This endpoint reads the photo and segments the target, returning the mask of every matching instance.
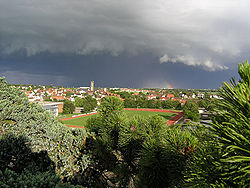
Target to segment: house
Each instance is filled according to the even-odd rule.
[[[63,102],[39,102],[40,105],[45,109],[52,113],[53,115],[58,116],[58,113],[62,113],[63,111]]]
[[[65,97],[64,96],[60,96],[54,95],[50,98],[53,100],[65,100]]]
[[[205,110],[207,109],[203,108],[199,108],[200,118],[202,120],[210,120],[211,119],[211,115],[213,115],[209,112]]]
[[[175,97],[174,94],[167,94],[167,98],[174,98]]]
[[[170,99],[171,98],[165,97],[160,97],[160,100],[165,101]]]
[[[204,112],[200,114],[200,119],[203,120],[210,120],[211,118],[211,113],[209,112]]]

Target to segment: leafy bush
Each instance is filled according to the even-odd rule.
[[[76,184],[80,182],[85,178],[84,174],[87,168],[92,163],[85,149],[85,140],[90,134],[84,130],[74,130],[70,129],[58,122],[52,114],[44,109],[38,103],[30,103],[27,98],[26,95],[19,90],[13,87],[9,87],[4,79],[5,78],[0,78],[0,134],[12,133],[16,135],[23,135],[29,140],[31,151],[38,153],[42,151],[47,151],[50,160],[54,162],[55,166],[56,172],[63,181],[72,181],[77,175],[81,174],[82,176],[81,180],[75,182]]]
[[[25,137],[21,135],[20,136],[16,136],[12,134],[6,134],[0,137],[0,187],[25,187],[28,185],[32,187],[52,187],[59,186],[63,185],[63,184],[59,176],[55,174],[55,165],[48,156],[46,151],[41,151],[38,153],[31,151],[30,146],[29,140]],[[68,187],[72,187],[69,183]],[[68,186],[65,183],[64,186]]]

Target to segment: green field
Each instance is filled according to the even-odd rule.
[[[59,113],[57,117],[57,119],[61,119],[68,118],[79,114],[76,113],[72,114],[65,114]]]
[[[134,111],[126,110],[125,113],[128,117],[138,116],[142,116],[146,117],[156,115],[158,115],[162,117],[167,121],[168,120],[177,114],[173,113],[159,112],[142,111]],[[86,124],[87,120],[91,117],[94,117],[98,114],[95,114],[93,115],[82,117],[77,118],[63,121],[61,122],[67,125],[82,126],[86,126]]]

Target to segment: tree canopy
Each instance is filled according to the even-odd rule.
[[[184,112],[183,116],[186,118],[188,118],[194,121],[199,121],[199,112],[198,107],[196,103],[192,101],[187,101],[185,105],[184,104],[183,112]]]

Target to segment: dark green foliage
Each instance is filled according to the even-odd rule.
[[[239,65],[239,74],[241,78],[237,84],[233,78],[230,84],[225,82],[221,88],[220,92],[223,99],[218,102],[219,108],[218,115],[213,120],[212,127],[207,131],[203,133],[203,140],[195,155],[194,159],[190,161],[190,169],[187,173],[187,185],[191,187],[249,187],[250,177],[249,171],[250,167],[249,163],[250,161],[250,144],[249,140],[250,120],[250,67],[249,62],[244,63]]]
[[[138,183],[139,187],[147,186],[148,187],[159,187],[157,188],[165,187],[176,186],[183,181],[183,177],[182,172],[185,168],[185,157],[176,150],[171,150],[171,148],[166,147],[162,146],[154,140],[150,141],[145,144],[141,154],[142,156],[139,164],[140,166],[139,176],[138,174],[139,181]]]
[[[59,176],[55,172],[55,165],[53,161],[49,157],[46,151],[32,152],[30,146],[30,140],[23,136],[16,136],[12,134],[6,134],[0,137],[0,187],[28,187],[26,186],[33,187],[82,187],[80,186],[74,186],[68,183],[63,183]]]
[[[132,96],[131,94],[127,96],[127,95],[124,94],[121,96],[125,96],[124,107],[127,108],[144,108],[165,109],[175,109],[177,110],[182,109],[181,103],[177,100],[170,100],[170,99],[166,101],[162,101],[158,99],[154,99],[148,100],[144,94],[140,94],[136,96]],[[128,92],[123,92],[126,93]]]
[[[79,97],[76,97],[74,103],[76,108],[77,107],[83,107],[84,103],[84,99]]]
[[[27,166],[39,169],[41,171],[45,171],[49,169],[51,166],[53,169],[53,164],[49,157],[47,155],[46,151],[42,151],[39,153],[32,153],[31,149],[30,148],[30,144],[28,139],[22,136],[15,137],[15,136],[11,134],[7,134],[2,136],[1,135],[0,144],[0,170],[4,170],[7,168],[18,173],[19,173],[24,170]]]
[[[177,100],[175,101],[168,99],[170,100],[160,102],[162,103],[162,108],[165,109],[178,109],[176,110],[182,109],[181,103]]]
[[[97,102],[96,99],[92,98],[92,97],[88,95],[84,98],[82,98],[76,97],[75,100],[75,106],[78,107],[83,107],[84,109],[84,111],[85,113],[93,111],[97,106]]]
[[[64,101],[63,112],[65,114],[72,114],[74,112],[75,108],[74,103],[68,100],[66,100]]]
[[[148,117],[150,118],[135,117],[132,119],[126,118],[122,111],[123,107],[122,103],[119,98],[111,97],[105,99],[101,104],[99,111],[99,116],[90,119],[88,125],[91,130],[96,132],[96,139],[92,139],[88,140],[87,144],[92,152],[95,162],[94,168],[96,173],[99,172],[98,180],[107,172],[113,176],[105,176],[106,180],[102,184],[108,186],[105,182],[108,181],[121,187],[125,187],[137,185],[139,187],[145,186],[150,187],[167,187],[180,185],[184,179],[183,173],[186,168],[187,161],[196,147],[197,141],[193,135],[188,134],[188,130],[182,132],[180,128],[169,128],[162,118],[158,116]]]
[[[99,114],[94,118],[90,118],[88,121],[88,126],[90,130],[96,133],[96,139],[88,139],[87,145],[92,154],[93,158],[95,162],[94,168],[96,179],[100,180],[103,174],[106,170],[113,171],[116,167],[119,154],[118,150],[118,144],[119,134],[120,128],[124,122],[123,111],[122,113],[123,108],[123,104],[118,97],[106,97],[102,102],[99,109],[98,108]],[[104,185],[102,186],[107,186],[105,180],[100,183]]]
[[[185,105],[184,104],[183,112],[184,112],[183,116],[186,118],[188,118],[192,120],[193,121],[199,121],[199,114],[198,107],[196,103],[192,101],[187,101]]]
[[[99,112],[101,117],[105,118],[106,117],[112,117],[117,116],[121,114],[123,109],[124,108],[123,103],[118,97],[106,97],[105,99],[104,97],[99,108],[98,112]]]
[[[0,134],[12,133],[19,136],[21,134],[29,140],[31,151],[38,153],[43,151],[47,151],[49,158],[55,164],[56,172],[64,181],[69,181],[78,174],[84,174],[88,166],[91,162],[84,148],[85,142],[85,138],[90,135],[84,130],[73,130],[66,127],[57,121],[55,117],[49,112],[44,109],[38,104],[29,102],[25,94],[24,94],[19,90],[13,87],[9,87],[4,79],[0,77]]]
[[[199,141],[199,143],[196,148],[193,156],[189,159],[188,163],[188,167],[185,173],[186,179],[185,177],[185,182],[184,187],[221,187],[220,176],[219,174],[223,171],[221,169],[217,168],[215,164],[220,160],[221,154],[220,156],[221,150],[217,149],[218,144],[212,134],[211,131],[209,131],[207,127],[200,125],[191,125],[194,134]]]
[[[207,109],[210,101],[205,99],[201,99],[198,103],[198,105],[199,107]]]
[[[97,106],[97,102],[96,99],[95,99],[88,95],[84,100],[82,108],[83,107],[84,108],[84,112],[90,112],[94,110]]]
[[[102,120],[101,125],[99,132],[99,135],[103,138],[102,140],[110,149],[111,150],[117,149],[118,145],[118,138],[121,125],[122,127],[123,117],[123,102],[117,97],[107,97],[102,101],[100,106],[98,110],[100,116]]]
[[[139,179],[138,183],[139,187],[145,186],[150,187],[181,187],[184,180],[184,172],[187,168],[188,161],[192,158],[194,150],[196,150],[199,141],[196,136],[192,133],[192,129],[184,128],[186,129],[181,130],[181,127],[174,127],[170,128],[163,125],[157,126],[158,131],[154,134],[145,141],[143,145],[143,149],[141,151],[142,157],[139,163],[140,164]]]
[[[125,100],[124,103],[124,107],[127,108],[136,108],[137,106],[137,105],[136,101],[130,98],[129,98]]]
[[[218,102],[221,100],[217,99],[214,99],[210,100],[208,107],[207,105],[207,110],[211,113],[213,113],[219,110],[220,110],[220,105],[219,107]]]
[[[224,99],[218,104],[226,110],[221,113],[226,117],[227,121],[221,123],[219,122],[214,122],[212,131],[214,132],[215,136],[220,138],[219,147],[225,149],[223,152],[223,158],[220,160],[223,162],[223,166],[227,166],[230,171],[231,177],[226,176],[222,178],[225,182],[230,181],[234,184],[243,185],[250,181],[250,141],[249,131],[250,129],[250,64],[247,62],[243,62],[245,63],[239,65],[239,73],[241,80],[237,83],[232,79],[230,84],[225,82],[221,88],[221,95]],[[229,180],[234,176],[233,180]]]
[[[70,97],[73,93],[71,91],[67,91],[66,93],[66,97]]]
[[[22,136],[16,136],[12,134],[6,134],[0,137],[0,187],[36,187],[75,187],[71,185],[66,183],[63,184],[59,176],[55,174],[55,165],[50,159],[46,151],[41,151],[38,153],[31,151],[30,145],[30,141],[26,137]]]

